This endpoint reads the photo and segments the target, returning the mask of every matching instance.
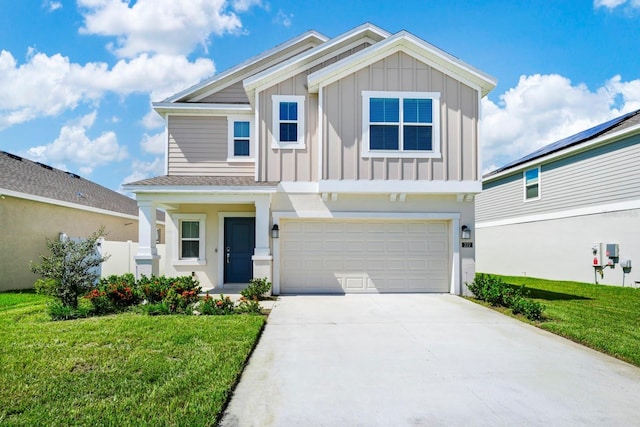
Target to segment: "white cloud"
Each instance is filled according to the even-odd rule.
[[[117,138],[114,132],[105,132],[93,140],[87,136],[87,132],[95,122],[97,113],[94,111],[62,127],[59,136],[51,144],[30,148],[27,153],[28,158],[45,163],[59,165],[61,169],[67,169],[67,163],[72,163],[79,167],[82,174],[90,175],[94,168],[125,159],[128,155],[127,148],[118,144]]]
[[[604,7],[611,9],[621,5],[625,3],[627,1],[625,0],[594,0],[594,6],[595,8]]]
[[[0,130],[41,116],[55,116],[66,110],[73,110],[81,103],[98,103],[106,91],[124,96],[134,93],[149,93],[153,100],[160,100],[211,75],[216,68],[210,59],[200,58],[191,63],[185,56],[157,55],[152,56],[145,54],[131,60],[120,60],[110,69],[105,62],[91,62],[83,65],[70,62],[69,58],[58,54],[48,56],[42,53],[37,53],[30,49],[27,58],[28,62],[20,65],[9,51],[0,50],[0,91],[3,95],[0,99]]]
[[[635,8],[640,8],[640,0],[594,0],[594,7],[597,9],[602,7],[606,8],[610,10],[617,8],[616,7],[624,5],[628,7]]]
[[[44,9],[45,7],[49,12],[53,12],[63,7],[62,3],[59,1],[45,0],[42,5]]]
[[[279,10],[276,15],[276,16],[273,20],[273,22],[279,25],[281,25],[285,27],[289,27],[292,25],[292,21],[294,16],[293,14],[288,14],[281,10]]]
[[[151,108],[148,113],[145,115],[141,121],[141,123],[145,128],[150,130],[159,128],[164,127],[165,123],[164,119],[156,112]]]
[[[125,184],[131,183],[151,177],[156,176],[164,175],[165,170],[165,166],[163,157],[156,157],[153,161],[149,162],[134,160],[132,164],[132,173],[123,179],[120,188]]]
[[[142,150],[145,152],[153,154],[160,154],[164,155],[165,151],[165,135],[164,131],[163,131],[153,135],[144,134],[142,141],[140,143]]]
[[[224,0],[191,0],[187,1],[165,0],[138,0],[134,2],[119,0],[78,0],[79,9],[84,18],[84,25],[79,32],[86,34],[92,34],[118,38],[117,42],[108,46],[114,53],[121,57],[133,57],[141,53],[151,52],[175,55],[190,53],[198,44],[206,49],[211,33],[218,36],[241,30],[242,24],[237,15],[228,9],[228,3]],[[259,2],[252,0],[236,0],[234,4],[240,12]]]
[[[484,170],[488,170],[490,166],[501,165],[530,153],[538,148],[596,125],[623,114],[640,108],[640,79],[622,83],[620,76],[615,76],[594,92],[583,84],[573,85],[569,79],[559,75],[537,75],[521,76],[517,86],[500,95],[498,104],[483,98],[483,119],[482,123]]]
[[[231,3],[234,10],[238,12],[244,12],[248,10],[253,6],[264,7],[262,0],[233,0]]]

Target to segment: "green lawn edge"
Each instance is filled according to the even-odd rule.
[[[15,426],[82,425],[105,426],[111,425],[188,426],[217,425],[245,366],[263,331],[266,320],[262,315],[201,316],[176,315],[168,316],[150,316],[133,312],[68,321],[50,321],[46,311],[47,298],[31,293],[0,293],[0,385],[0,425]]]
[[[482,273],[498,277],[507,283],[518,286],[524,285],[529,292],[529,297],[544,304],[546,308],[544,312],[545,319],[542,323],[529,321],[520,316],[515,316],[507,309],[497,309],[501,312],[573,341],[640,367],[640,289],[635,288],[593,284],[580,282],[552,280],[529,277],[499,275],[488,273]],[[472,298],[473,302],[481,302]]]

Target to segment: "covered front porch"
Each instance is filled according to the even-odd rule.
[[[161,262],[166,276],[194,276],[201,284],[203,289],[215,292],[236,292],[244,288],[251,278],[265,277],[272,281],[273,260],[271,246],[271,196],[276,190],[275,186],[268,185],[244,186],[162,186],[138,185],[134,190],[139,208],[139,248],[135,257],[136,277],[158,275]],[[157,238],[156,209],[164,210],[166,214],[166,256],[161,260],[156,247]],[[165,177],[170,178],[182,178],[182,182],[189,182],[187,177]]]

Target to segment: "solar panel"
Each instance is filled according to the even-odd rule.
[[[547,145],[523,157],[513,161],[483,176],[488,177],[534,159],[568,147],[594,138],[607,131],[630,117],[640,113],[640,110],[636,110],[598,125]]]

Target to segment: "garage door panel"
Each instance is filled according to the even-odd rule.
[[[281,221],[281,292],[326,292],[331,293],[356,292],[447,292],[449,271],[448,226],[446,221],[344,220],[285,220]]]

